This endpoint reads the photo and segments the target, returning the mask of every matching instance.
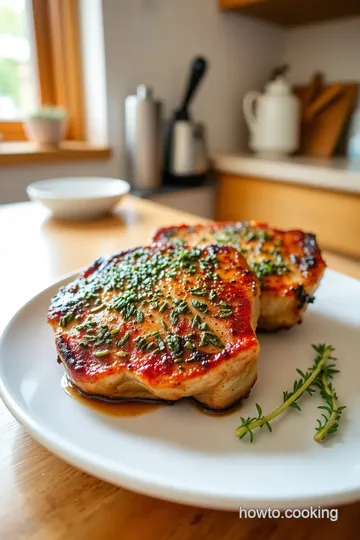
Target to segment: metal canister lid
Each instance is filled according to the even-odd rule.
[[[137,95],[138,99],[151,99],[153,96],[153,92],[151,87],[144,85],[146,84],[142,84],[137,86]]]

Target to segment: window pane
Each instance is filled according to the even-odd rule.
[[[11,121],[21,119],[37,106],[38,100],[35,51],[33,36],[31,5],[31,0],[0,0],[0,121]]]

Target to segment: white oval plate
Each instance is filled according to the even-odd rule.
[[[255,508],[271,506],[275,508],[302,507],[318,504],[333,505],[360,498],[360,361],[360,282],[328,270],[313,305],[307,312],[303,324],[291,330],[268,335],[260,335],[261,347],[258,382],[240,410],[229,416],[214,418],[200,414],[191,404],[183,403],[133,418],[106,416],[66,396],[60,385],[63,369],[57,363],[52,329],[45,322],[50,299],[65,281],[56,284],[37,295],[18,312],[5,329],[0,346],[0,393],[5,403],[16,418],[40,443],[73,465],[106,481],[146,494],[183,503],[222,509]],[[253,415],[257,401],[267,413],[281,403],[283,390],[290,390],[296,375],[296,367],[304,370],[312,364],[314,356],[311,343],[327,342],[336,347],[340,372],[334,382],[342,404],[347,404],[338,433],[321,446],[312,440],[320,401],[317,397],[304,396],[301,400],[302,413],[292,409],[273,423],[273,433],[260,429],[253,444],[246,440],[239,441],[234,435],[240,416]]]

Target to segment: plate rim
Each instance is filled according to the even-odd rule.
[[[80,448],[54,431],[46,430],[22,407],[18,404],[5,385],[0,373],[0,396],[8,410],[29,435],[48,450],[76,468],[90,475],[119,487],[131,490],[140,494],[182,504],[221,510],[239,510],[239,508],[262,508],[270,506],[280,509],[295,508],[306,508],[313,505],[333,506],[353,502],[360,498],[360,483],[356,488],[333,490],[327,494],[318,494],[313,496],[303,495],[295,497],[281,496],[264,497],[248,494],[245,498],[202,491],[198,488],[192,489],[167,485],[163,485],[154,479],[141,477],[134,469],[130,472],[123,470],[110,471],[106,464],[94,460],[92,453]],[[68,273],[31,296],[12,315],[0,332],[0,360],[6,337],[12,326],[32,302],[56,286],[61,287],[83,270],[83,268],[77,271]],[[357,279],[327,268],[325,272],[340,276],[359,283]]]

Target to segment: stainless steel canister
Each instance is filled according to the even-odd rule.
[[[162,175],[163,142],[162,105],[160,101],[154,99],[151,88],[144,85],[138,85],[137,94],[128,96],[125,101],[125,134],[128,174],[128,178],[133,188],[137,189],[146,190],[160,187]]]

